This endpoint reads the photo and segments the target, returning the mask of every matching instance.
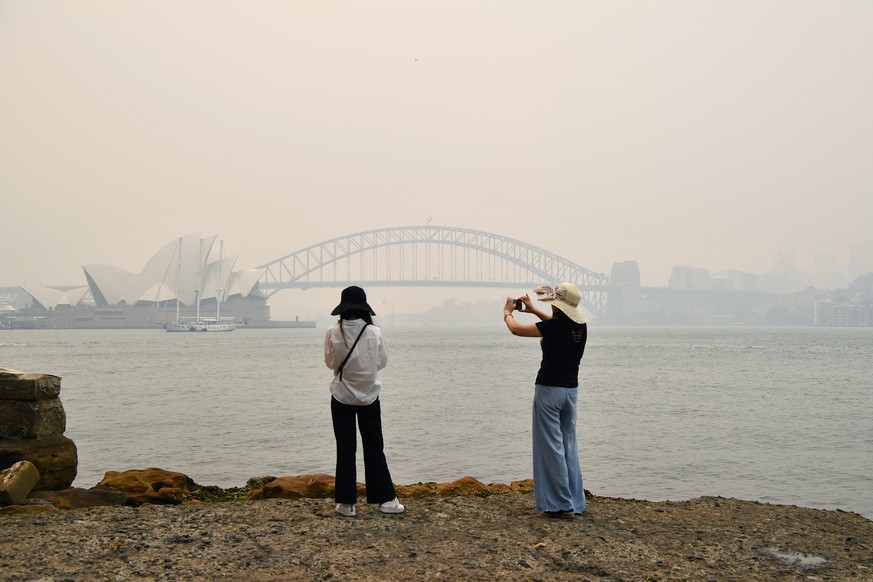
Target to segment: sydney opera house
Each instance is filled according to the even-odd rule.
[[[251,268],[237,269],[235,256],[224,256],[223,243],[217,243],[215,235],[203,238],[197,233],[181,237],[168,243],[153,256],[138,274],[112,265],[92,264],[83,266],[85,284],[80,287],[49,287],[29,286],[0,288],[0,323],[6,327],[74,328],[120,328],[161,327],[164,322],[184,318],[221,316],[235,319],[239,324],[260,327],[269,325],[269,307],[257,284],[263,270]]]

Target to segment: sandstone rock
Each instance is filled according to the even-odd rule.
[[[437,494],[441,496],[468,495],[488,495],[488,489],[486,485],[471,476],[466,476],[449,483],[442,483],[437,486]]]
[[[63,406],[60,400],[56,398],[48,400],[27,401],[13,400],[0,400],[0,439],[33,439],[51,435],[62,435],[66,427],[66,418]]]
[[[35,488],[39,490],[68,488],[72,483],[77,473],[77,452],[74,442],[62,436],[66,428],[66,415],[59,397],[61,378],[46,374],[28,374],[6,368],[0,368],[0,469],[5,469],[20,461],[26,460],[32,463],[38,472],[39,480]]]
[[[0,400],[32,401],[56,399],[59,395],[61,382],[61,377],[45,374],[27,374],[14,370],[0,368]]]
[[[111,487],[120,491],[134,504],[152,503],[157,504],[177,504],[183,501],[189,487],[194,484],[192,479],[186,475],[158,468],[149,468],[142,470],[129,470],[122,472],[110,471],[105,473],[104,479],[99,483],[97,487]]]
[[[27,504],[25,499],[23,503],[15,505],[0,507],[0,514],[30,514],[45,513],[59,511],[55,506],[50,503],[40,504],[39,505]]]
[[[42,438],[26,440],[8,439],[0,441],[0,468],[7,468],[20,461],[25,460],[30,461],[39,472],[40,480],[34,489],[41,490],[49,490],[64,489],[71,486],[76,476],[77,470],[77,450],[73,441],[61,435],[51,435]]]
[[[7,469],[0,471],[0,506],[17,504],[24,500],[28,496],[39,481],[40,477],[39,473],[33,464],[25,460],[16,463]]]
[[[122,491],[109,487],[95,487],[90,489],[72,488],[56,491],[39,491],[32,493],[29,499],[39,499],[46,500],[59,509],[76,509],[100,506],[120,506],[128,503],[128,498]]]
[[[495,494],[512,493],[513,491],[512,486],[501,483],[490,483],[486,488],[487,494]]]
[[[493,483],[486,485],[471,477],[464,477],[453,482],[443,483],[421,483],[396,487],[398,497],[407,498],[420,498],[430,496],[467,496],[471,495],[482,496],[509,493],[533,493],[533,480],[514,481],[510,485],[499,483]]]
[[[422,483],[395,486],[397,496],[401,498],[420,498],[434,496],[486,496],[504,493],[530,493],[534,490],[532,480],[514,481],[510,485],[498,483],[486,485],[472,477],[467,476],[452,482],[444,483]],[[335,478],[328,474],[310,474],[310,475],[278,477],[258,489],[253,490],[246,498],[247,500],[276,499],[329,498],[335,493]],[[366,498],[366,489],[364,483],[357,483],[357,493],[360,498]]]
[[[397,486],[395,488],[397,496],[403,498],[412,498],[416,499],[435,495],[437,484],[435,483],[420,483],[416,484]]]
[[[533,493],[534,489],[532,479],[522,480],[512,481],[510,485],[511,490],[516,493]]]
[[[262,489],[254,491],[249,495],[248,499],[269,499],[280,498],[284,499],[315,498],[326,498],[332,496],[335,490],[335,477],[327,474],[311,474],[309,475],[280,477],[265,485]],[[358,494],[362,491],[363,485],[358,483]]]

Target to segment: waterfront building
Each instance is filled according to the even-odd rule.
[[[868,327],[873,326],[873,306],[860,304],[848,301],[831,301],[816,302],[814,306],[814,325],[849,327]]]
[[[220,302],[222,316],[235,318],[240,323],[257,326],[269,323],[269,309],[258,285],[263,270],[251,268],[236,269],[237,256],[224,256],[216,250],[216,235],[202,238],[198,232],[171,241],[153,255],[138,274],[113,265],[91,264],[83,266],[84,285],[77,287],[49,287],[25,285],[3,295],[9,299],[14,297],[14,310],[4,309],[2,316],[5,327],[90,328],[130,328],[155,326],[178,317],[192,317],[217,313]]]

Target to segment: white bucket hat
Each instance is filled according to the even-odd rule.
[[[535,291],[539,301],[550,303],[559,309],[573,321],[580,324],[588,322],[584,312],[579,306],[581,298],[581,293],[574,284],[566,282],[562,282],[554,288],[545,285],[538,287]]]

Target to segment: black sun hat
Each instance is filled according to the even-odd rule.
[[[339,304],[331,313],[331,315],[339,315],[348,310],[353,310],[368,311],[372,315],[376,315],[367,302],[365,290],[357,286],[351,286],[344,289],[341,294],[341,300]]]

